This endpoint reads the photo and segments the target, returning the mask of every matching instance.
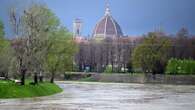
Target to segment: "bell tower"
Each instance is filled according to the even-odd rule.
[[[73,33],[74,37],[80,37],[82,33],[82,28],[83,24],[82,20],[77,18],[77,20],[76,18],[73,22]]]

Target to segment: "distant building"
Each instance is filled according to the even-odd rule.
[[[78,43],[83,43],[84,42],[85,43],[89,41],[83,36],[82,37],[82,33],[83,21],[82,20],[77,18],[77,20],[76,18],[73,22],[73,37],[75,42]]]
[[[123,33],[119,24],[114,19],[111,14],[110,7],[109,9],[108,3],[106,9],[105,14],[101,19],[96,25],[94,31],[93,29],[93,33],[92,37],[96,39],[100,38],[100,39],[104,38],[102,39],[109,38],[113,38],[111,39],[123,37]]]
[[[107,3],[105,13],[104,15],[97,24],[96,23],[94,30],[93,28],[93,32],[90,38],[86,38],[86,37],[82,35],[83,23],[83,21],[82,20],[77,18],[77,19],[74,20],[73,25],[73,34],[75,42],[80,43],[87,42],[93,40],[99,41],[100,39],[100,41],[106,39],[127,39],[128,36],[124,36],[124,35],[120,26],[114,18],[112,17],[110,8],[108,4]]]
[[[139,40],[140,39],[139,37],[127,36],[124,35],[120,26],[115,19],[111,16],[111,11],[108,4],[107,4],[104,16],[100,19],[100,21],[96,24],[92,34],[90,37],[84,37],[82,34],[82,29],[83,23],[81,19],[76,19],[73,23],[73,30],[75,42],[79,44],[79,50],[77,54],[75,56],[75,66],[77,67],[78,71],[85,71],[89,69],[90,72],[103,72],[105,71],[107,67],[112,67],[112,71],[118,72],[122,70],[125,71],[127,70],[129,61],[130,61],[129,57],[134,47]]]

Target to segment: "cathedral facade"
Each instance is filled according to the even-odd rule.
[[[81,31],[82,33],[82,27],[83,23],[81,19],[76,19],[73,24],[73,28],[74,38],[75,42],[79,45],[79,51],[77,55],[75,57],[75,66],[77,67],[77,71],[84,71],[86,70],[92,72],[103,72],[110,68],[111,72],[116,72],[125,71],[128,66],[129,61],[129,57],[131,53],[131,47],[132,37],[125,37],[120,26],[117,22],[112,16],[111,11],[108,4],[107,4],[104,16],[97,23],[94,27],[91,37],[83,37]]]

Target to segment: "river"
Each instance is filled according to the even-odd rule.
[[[78,82],[57,82],[57,84],[65,90],[63,92],[52,96],[32,98],[20,99],[0,99],[0,110],[195,110],[195,86],[189,86],[163,85],[141,84],[132,84],[112,83]]]

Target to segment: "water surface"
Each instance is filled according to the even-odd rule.
[[[195,110],[195,86],[187,86],[165,85],[158,85],[130,84],[108,83],[90,83],[68,82],[58,82],[58,84],[65,90],[61,93],[56,95],[46,97],[42,97],[30,99],[31,98],[25,99],[12,99],[0,100],[0,110]]]

